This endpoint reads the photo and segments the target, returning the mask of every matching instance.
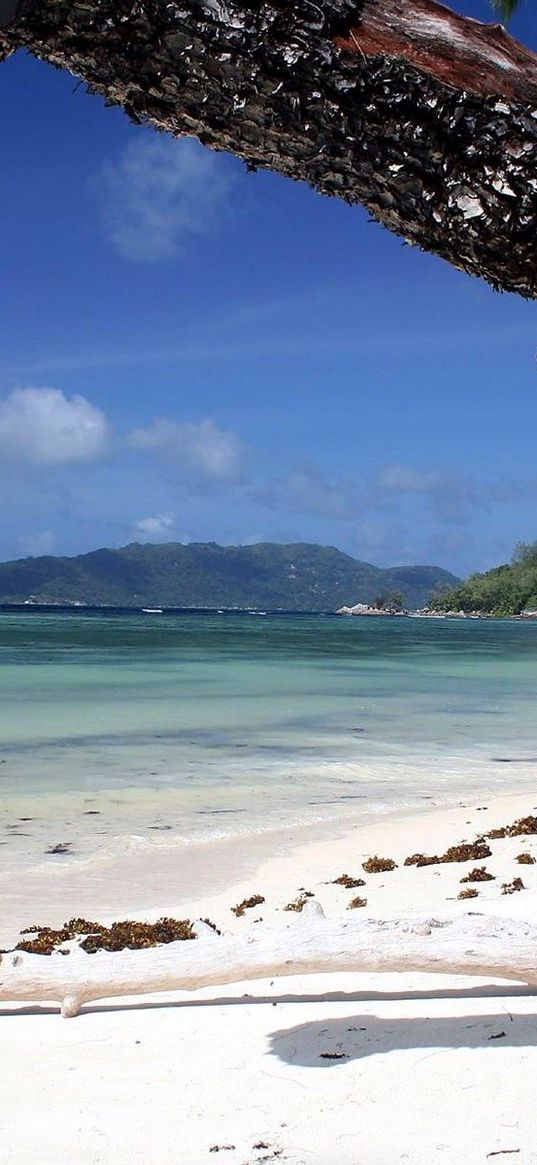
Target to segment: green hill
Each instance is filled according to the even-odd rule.
[[[82,603],[86,605],[141,606],[254,607],[260,609],[313,610],[334,610],[345,603],[370,602],[383,593],[400,592],[407,607],[421,606],[433,595],[458,581],[451,573],[433,566],[416,566],[381,569],[355,559],[333,548],[314,544],[223,546],[212,543],[142,545],[135,543],[116,550],[102,549],[72,558],[50,556],[31,558],[0,564],[0,603],[21,603],[29,600],[51,604]]]
[[[516,547],[511,563],[501,565],[487,572],[472,575],[457,586],[448,590],[439,600],[435,599],[431,604],[435,609],[447,611],[462,611],[466,613],[474,612],[499,616],[519,615],[523,610],[537,610],[537,542],[532,544],[521,543]]]

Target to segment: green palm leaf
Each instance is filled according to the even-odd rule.
[[[490,0],[492,8],[498,13],[504,22],[508,22],[512,17],[519,6],[521,0]]]

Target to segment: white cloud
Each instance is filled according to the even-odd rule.
[[[0,453],[10,460],[18,460],[47,466],[94,461],[105,454],[109,444],[109,428],[104,414],[84,397],[78,395],[68,398],[58,388],[17,388],[0,402]]]
[[[157,418],[146,428],[133,431],[128,440],[132,448],[161,456],[177,465],[189,476],[220,482],[237,480],[240,475],[244,457],[244,449],[241,440],[232,432],[219,428],[210,417],[199,422],[177,422],[163,418]]]
[[[400,464],[392,464],[383,468],[378,475],[377,484],[384,493],[396,495],[414,494],[439,500],[444,498],[465,503],[478,503],[490,497],[492,491],[498,496],[497,484],[484,479],[480,479],[455,471],[424,471]]]
[[[134,531],[136,535],[154,538],[160,538],[166,536],[173,530],[174,524],[174,515],[169,514],[160,514],[140,519],[134,524]]]
[[[192,139],[179,141],[151,134],[129,142],[117,163],[104,164],[101,191],[105,226],[109,239],[124,258],[139,262],[151,262],[175,257],[185,236],[206,233],[226,204],[230,183],[224,161]]]
[[[18,540],[21,550],[25,555],[30,557],[54,554],[56,546],[56,538],[54,532],[49,529],[32,534],[26,535],[21,535]]]
[[[481,507],[488,508],[493,497],[499,498],[495,482],[490,482],[455,472],[441,471],[441,472],[417,470],[403,465],[394,464],[384,468],[379,474],[377,484],[381,494],[396,501],[412,497],[429,505],[436,519],[444,523],[455,523],[467,521],[474,510]]]
[[[421,472],[410,467],[396,464],[392,464],[383,468],[379,473],[378,482],[381,489],[398,494],[411,493],[429,493],[437,489],[442,480],[439,474],[428,472]]]
[[[307,465],[292,470],[287,476],[270,480],[250,491],[250,496],[253,501],[275,511],[289,511],[320,516],[336,520],[347,520],[354,516],[358,504],[357,493],[354,484],[331,479],[315,466]]]

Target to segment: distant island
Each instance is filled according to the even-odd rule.
[[[440,612],[502,617],[528,615],[537,616],[537,542],[529,543],[519,543],[516,547],[510,563],[501,565],[484,573],[476,573],[453,588],[448,589],[441,597],[433,599],[429,606]]]
[[[119,549],[101,549],[74,557],[45,556],[0,563],[0,603],[129,607],[156,607],[247,608],[295,611],[330,611],[351,603],[381,604],[396,596],[400,605],[409,608],[423,607],[429,600],[439,601],[443,592],[460,582],[452,573],[435,566],[405,566],[382,569],[356,559],[332,547],[303,543],[285,545],[270,543],[242,546],[223,546],[213,543],[131,544]]]

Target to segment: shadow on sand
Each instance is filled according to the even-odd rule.
[[[537,1014],[511,1015],[506,1006],[500,1006],[495,1013],[457,1016],[386,1017],[358,1014],[311,1022],[272,1032],[270,1039],[271,1050],[281,1061],[305,1067],[332,1068],[356,1060],[393,1051],[424,1050],[424,1059],[448,1049],[468,1048],[537,1047]]]
[[[249,993],[208,998],[189,996],[179,999],[141,997],[84,1004],[75,1023],[91,1015],[134,1011],[202,1009],[221,1007],[263,1006],[309,1004],[346,1004],[352,1007],[365,1003],[428,1002],[447,1000],[478,1000],[489,999],[498,1001],[497,1011],[491,1014],[437,1019],[424,1017],[391,1020],[361,1015],[321,1020],[276,1032],[272,1036],[273,1051],[282,1059],[316,1066],[338,1062],[319,1059],[318,1039],[323,1038],[336,1044],[342,1043],[346,1060],[397,1048],[448,1046],[478,1047],[486,1043],[491,1035],[500,1030],[506,1030],[498,1044],[537,1045],[537,1015],[511,1016],[508,1004],[509,999],[536,997],[535,987],[506,982],[469,986],[391,991],[378,990],[284,993],[276,989],[270,995]],[[32,1004],[14,1005],[0,1008],[0,1018],[58,1015],[59,1005]],[[302,1046],[304,1050],[305,1059],[299,1059]]]

